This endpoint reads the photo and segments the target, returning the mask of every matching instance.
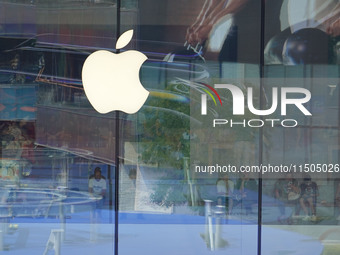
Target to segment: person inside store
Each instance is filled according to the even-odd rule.
[[[25,81],[25,75],[18,72],[18,73],[16,72],[20,70],[20,65],[21,63],[20,56],[19,54],[15,54],[15,55],[11,61],[10,60],[11,67],[13,71],[13,73],[10,78],[9,82],[12,84],[23,84]]]
[[[105,198],[106,190],[106,180],[104,176],[102,174],[101,169],[100,167],[96,167],[92,176],[90,176],[89,183],[89,192],[94,195],[96,196],[100,196],[104,198]]]
[[[300,196],[300,188],[297,179],[293,178],[293,177],[292,173],[286,173],[285,177],[277,180],[274,186],[274,194],[276,199],[277,199],[279,211],[280,211],[280,215],[277,220],[281,223],[283,223],[286,219],[288,224],[292,221],[290,217],[286,215],[286,208],[287,206],[292,207],[296,212],[298,204],[298,203]]]
[[[217,179],[216,183],[217,195],[217,204],[220,205],[226,206],[226,211],[229,213],[227,214],[231,214],[233,203],[233,199],[232,199],[234,188],[234,183],[230,180],[229,179],[227,175],[225,175]]]
[[[95,218],[101,217],[100,216],[100,211],[102,208],[104,203],[106,192],[106,180],[104,176],[102,174],[101,169],[100,167],[96,167],[92,176],[90,176],[89,183],[89,193],[96,197],[97,199],[94,205],[93,211],[95,212]]]
[[[301,207],[305,213],[305,217],[302,219],[306,221],[312,220],[310,221],[315,221],[317,220],[316,213],[316,209],[317,197],[319,194],[318,187],[316,183],[312,181],[311,177],[308,175],[306,175],[303,180],[303,181],[300,186],[301,193],[300,202]],[[310,210],[311,213],[309,213],[309,208]]]

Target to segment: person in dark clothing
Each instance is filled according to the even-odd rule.
[[[317,196],[319,195],[318,188],[318,187],[316,183],[312,181],[310,176],[306,176],[303,182],[300,187],[301,192],[300,203],[301,207],[304,211],[306,216],[305,216],[304,220],[316,220],[316,208]],[[308,209],[308,207],[310,207],[312,216],[310,217]]]

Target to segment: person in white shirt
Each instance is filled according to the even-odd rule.
[[[102,196],[104,199],[106,192],[106,181],[104,177],[103,177],[101,173],[101,169],[98,167],[96,167],[94,171],[94,176],[90,178],[89,183],[89,192],[94,195],[97,196]]]
[[[230,181],[227,175],[225,175],[217,180],[216,184],[217,194],[217,201],[218,205],[225,205],[228,213],[230,214],[232,210],[233,203],[232,194],[233,196],[234,184],[231,180]]]
[[[101,173],[101,169],[97,166],[94,171],[94,175],[90,177],[89,184],[89,191],[93,196],[97,197],[97,199],[93,206],[91,213],[91,218],[93,222],[98,222],[101,217],[101,210],[103,206],[106,192],[106,181],[104,177]]]

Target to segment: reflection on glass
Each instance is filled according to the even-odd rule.
[[[188,4],[179,12],[178,3],[169,3],[168,9],[161,9],[151,17],[145,15],[161,3],[156,1],[141,1],[139,6],[141,19],[138,45],[141,51],[145,51],[149,59],[143,66],[141,77],[142,83],[151,93],[144,107],[134,116],[127,117],[135,126],[135,136],[130,138],[120,135],[125,138],[119,151],[124,151],[124,162],[120,176],[120,238],[119,253],[130,254],[142,249],[147,253],[178,253],[179,249],[184,253],[206,254],[212,251],[251,254],[256,254],[256,239],[249,237],[256,235],[257,227],[258,197],[258,184],[257,175],[248,175],[220,173],[210,173],[205,170],[210,165],[226,165],[257,164],[258,131],[247,128],[232,130],[225,125],[213,130],[212,123],[214,118],[232,119],[232,99],[227,90],[215,89],[214,84],[231,82],[243,91],[245,84],[253,87],[255,96],[254,105],[258,106],[259,82],[259,54],[255,44],[259,42],[259,33],[253,39],[255,47],[247,49],[252,52],[247,59],[244,44],[237,50],[240,54],[230,63],[219,61],[209,47],[208,36],[204,39],[205,43],[188,42],[184,45],[186,30],[190,25],[187,16],[192,20],[196,19],[202,11],[215,12],[220,1],[206,1],[205,5],[193,4],[191,9]],[[230,67],[236,69],[246,69],[250,76],[246,79],[239,75],[233,75],[230,79],[225,73],[231,73]],[[207,95],[207,117],[201,114],[201,94]],[[253,35],[260,27],[260,14],[255,12],[249,19],[255,20]],[[252,6],[261,7],[257,1],[250,1],[242,15],[247,17]],[[250,119],[251,114],[234,119],[237,123]],[[139,243],[133,247],[128,244],[132,241],[131,232]],[[153,246],[145,245],[151,238],[158,244]],[[216,4],[213,9],[203,10],[210,3]],[[250,62],[254,65],[237,64],[237,61]],[[169,20],[169,16],[176,17],[176,23]],[[153,3],[152,7],[146,8],[146,2]],[[155,41],[147,38],[163,38]],[[169,238],[178,245],[169,242]],[[157,230],[157,237],[152,233]],[[242,243],[247,242],[244,249]],[[168,40],[169,34],[174,35]],[[223,44],[224,38],[219,42]],[[245,31],[239,33],[244,35]]]
[[[241,1],[170,1],[142,0],[121,2],[121,32],[132,29],[137,32],[128,47],[141,51],[149,57],[140,74],[142,84],[151,92],[147,102],[136,115],[119,114],[120,134],[116,132],[117,117],[114,113],[100,115],[94,111],[85,96],[81,82],[81,67],[87,56],[96,49],[114,49],[116,28],[116,4],[111,1],[35,1],[2,2],[0,50],[0,107],[1,153],[0,176],[0,250],[9,254],[42,254],[49,252],[73,254],[75,249],[85,254],[100,251],[111,254],[114,246],[114,166],[119,163],[119,254],[174,254],[206,254],[211,253],[256,254],[261,236],[262,254],[339,254],[339,156],[339,2],[334,0],[276,1],[245,0]],[[274,87],[297,87],[309,90],[313,98],[303,106],[313,114],[305,117],[297,107],[288,107],[284,117],[279,106],[271,115],[258,116],[248,109],[247,94],[251,87],[253,109],[262,110],[270,109],[276,96],[272,93]],[[214,84],[233,84],[245,97],[244,115],[233,114],[234,98],[228,89],[216,88]],[[291,166],[289,173],[275,173],[265,178],[255,171],[261,165]],[[251,127],[266,119],[294,118],[298,123],[298,127],[288,128],[277,122],[272,126]],[[258,214],[262,216],[262,235],[258,236]],[[265,5],[265,16],[261,11],[261,3]],[[114,161],[118,149],[120,162]],[[266,30],[261,39],[261,26]],[[265,63],[259,63],[263,54]],[[116,149],[117,137],[120,147]]]
[[[339,94],[334,92],[338,89],[339,71],[337,46],[339,42],[338,28],[340,15],[339,1],[320,1],[316,0],[300,1],[293,1],[287,0],[282,2],[280,14],[280,31],[271,37],[264,50],[265,70],[265,87],[278,86],[284,87],[297,86],[308,89],[312,93],[312,98],[306,107],[311,111],[312,117],[300,117],[298,113],[292,112],[294,118],[298,120],[299,126],[293,129],[276,128],[264,146],[271,148],[270,152],[264,156],[264,163],[291,165],[295,166],[290,173],[282,173],[263,180],[263,193],[262,202],[263,222],[269,228],[263,228],[262,239],[271,234],[273,230],[282,230],[289,231],[290,236],[295,238],[295,242],[290,242],[289,247],[281,246],[276,248],[282,252],[289,252],[297,254],[302,251],[312,254],[335,254],[339,252],[338,245],[331,245],[339,242],[338,233],[338,210],[336,202],[338,172],[329,169],[337,166],[339,155]],[[272,246],[263,240],[262,248],[265,253],[271,250]],[[271,22],[267,18],[265,26]],[[302,240],[308,240],[307,246]]]
[[[0,5],[2,10],[0,32],[1,36],[0,91],[0,135],[1,139],[0,150],[1,155],[0,170],[0,247],[1,253],[16,254],[74,254],[74,249],[85,254],[93,252],[99,242],[104,253],[112,252],[113,224],[112,204],[114,203],[112,185],[114,165],[112,140],[114,135],[113,119],[104,121],[93,115],[85,98],[80,81],[80,67],[89,52],[76,50],[81,45],[106,47],[113,38],[111,32],[115,27],[115,20],[107,20],[99,26],[93,22],[88,22],[98,14],[99,9],[107,11],[101,17],[115,15],[116,8],[113,1],[44,1],[2,1]],[[92,176],[97,168],[101,168],[101,175]],[[91,36],[98,27],[96,40],[92,40]],[[100,34],[104,37],[109,34],[110,39],[98,39]]]
[[[338,1],[334,0],[326,1],[295,1],[287,0],[282,6],[280,18],[282,31],[271,38],[265,49],[265,64],[285,64],[289,65],[302,64],[337,64],[336,49],[337,42],[338,44],[340,32],[339,27],[340,9]],[[270,24],[270,19],[266,24]]]

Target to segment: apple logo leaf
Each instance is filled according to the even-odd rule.
[[[130,30],[129,30],[123,33],[118,39],[116,45],[116,49],[121,49],[127,45],[131,40],[133,36],[133,29],[132,29]]]

